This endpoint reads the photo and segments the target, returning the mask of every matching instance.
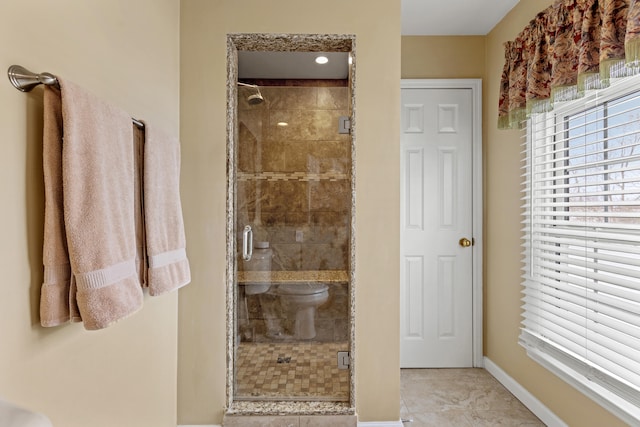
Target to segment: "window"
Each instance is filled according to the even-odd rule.
[[[553,112],[531,116],[526,127],[525,182],[523,188],[525,234],[523,243],[525,268],[523,318],[520,341],[531,357],[560,376],[631,424],[640,422],[640,93],[638,80],[634,78],[574,102],[555,107]]]

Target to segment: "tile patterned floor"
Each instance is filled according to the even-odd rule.
[[[318,400],[349,401],[349,370],[337,370],[337,351],[348,351],[348,343],[275,343],[241,343],[237,351],[236,400],[250,399],[299,400]]]
[[[413,423],[404,423],[404,427],[493,427],[498,426],[521,427],[544,427],[543,423],[534,415],[503,386],[484,369],[402,369],[401,374],[401,419],[413,419]]]

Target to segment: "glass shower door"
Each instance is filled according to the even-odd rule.
[[[235,194],[235,221],[237,256],[235,371],[234,400],[349,401],[350,372],[338,366],[338,352],[348,352],[350,347],[349,275],[351,254],[351,135],[337,132],[340,116],[350,116],[350,97],[348,79],[336,81],[296,81],[294,86],[283,80],[246,80],[238,89],[238,131]],[[258,92],[263,101],[255,101]]]

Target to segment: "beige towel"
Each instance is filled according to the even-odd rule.
[[[139,310],[142,306],[143,296],[136,268],[135,159],[131,119],[128,114],[101,101],[74,84],[59,78],[62,102],[62,127],[64,135],[61,160],[64,223],[56,227],[65,231],[72,277],[69,293],[70,301],[76,300],[85,328],[90,330],[103,328]],[[51,291],[46,298],[43,285],[42,324],[51,327],[55,322],[44,322],[46,318],[65,317],[57,294]],[[48,270],[55,271],[64,257],[60,245],[51,245],[54,254],[45,254],[45,272],[50,259],[56,262]],[[64,295],[65,285],[59,280],[52,281],[61,283],[52,287]],[[48,236],[52,230],[45,230],[45,247]],[[46,87],[49,97],[56,90]],[[50,215],[56,219],[62,214],[57,212]],[[51,192],[59,198],[58,189]],[[54,160],[58,155],[50,155]]]
[[[47,86],[44,92],[43,164],[45,201],[44,230],[43,252],[44,280],[41,290],[40,312],[41,324],[47,327],[56,326],[71,320],[80,321],[79,314],[75,300],[75,292],[70,292],[71,270],[68,256],[63,214],[62,157],[62,111],[60,94],[57,90]]]
[[[185,248],[186,244],[179,188],[180,166],[180,145],[178,140],[167,135],[149,123],[145,123],[144,166],[144,219],[145,223],[148,261],[149,265],[148,279],[149,295],[156,296],[180,288],[190,282],[190,270]]]

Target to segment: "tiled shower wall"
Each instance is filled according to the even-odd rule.
[[[272,269],[289,271],[306,270],[348,270],[351,193],[350,175],[351,167],[351,135],[338,133],[338,117],[349,115],[349,93],[345,83],[344,87],[308,86],[285,87],[269,86],[260,88],[265,100],[261,105],[249,105],[245,98],[253,92],[251,88],[240,88],[238,107],[239,138],[238,147],[237,229],[242,230],[247,223],[254,229],[254,241],[269,241],[273,252]],[[278,126],[279,122],[287,122],[288,126]]]
[[[250,88],[239,87],[238,113],[239,137],[238,145],[237,216],[237,230],[242,230],[248,223],[254,231],[254,241],[268,241],[273,252],[272,270],[290,271],[311,270],[349,270],[351,186],[351,135],[338,133],[339,116],[349,116],[350,96],[346,81],[330,82],[296,82],[297,86],[260,86],[265,102],[258,105],[249,105],[246,97],[255,92]],[[331,283],[328,301],[317,309],[315,342],[348,341],[348,283]],[[267,340],[264,304],[283,304],[270,295],[250,295],[246,300],[250,334],[242,339],[255,340]],[[293,319],[281,310],[277,320],[285,332],[293,329]],[[288,126],[279,126],[278,122],[286,122]],[[244,267],[241,261],[238,266],[241,271]]]

